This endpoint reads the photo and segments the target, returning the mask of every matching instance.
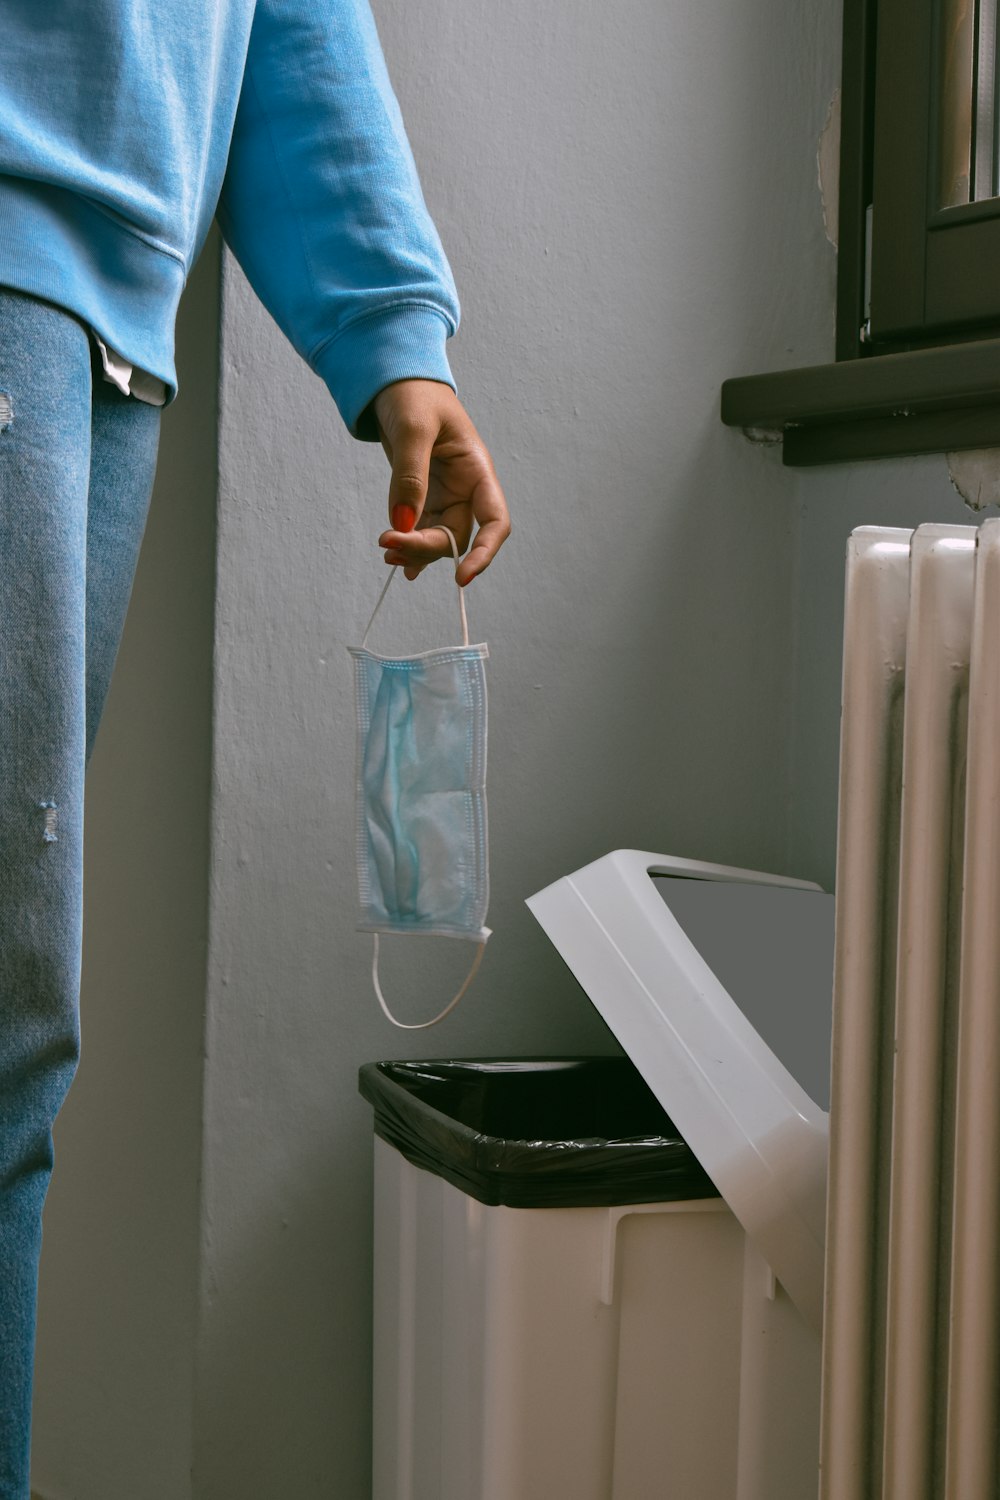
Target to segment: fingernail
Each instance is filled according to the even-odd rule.
[[[391,518],[393,529],[403,532],[413,531],[416,521],[416,511],[411,505],[400,503],[392,507]]]

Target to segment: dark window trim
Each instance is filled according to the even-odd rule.
[[[864,320],[866,281],[865,251],[867,206],[873,196],[871,167],[874,113],[877,6],[874,0],[844,0],[843,23],[843,57],[841,87],[841,132],[838,212],[839,238],[835,357],[838,361],[859,358],[863,354],[861,331]]]
[[[939,51],[940,4],[932,0],[878,0],[879,24],[887,39],[878,52],[876,83],[879,98],[892,99],[874,149],[874,195],[878,213],[872,268],[872,355],[908,347],[908,341],[950,342],[965,330],[976,330],[981,337],[1000,336],[1000,276],[991,281],[987,269],[1000,266],[1000,217],[996,198],[944,209],[935,207],[941,173],[938,134],[941,82],[936,61]]]
[[[723,383],[721,416],[726,424],[781,437],[785,464],[807,465],[1000,445],[1000,338],[982,338],[982,329],[958,330],[947,345],[916,330],[906,342],[896,341],[889,352],[877,352],[864,342],[865,298],[865,213],[872,196],[877,0],[844,0],[841,163],[839,198],[839,252],[836,333],[836,363],[732,379]],[[938,212],[927,224],[928,254],[949,255],[958,238],[947,233],[952,225],[980,221],[980,228],[997,235],[1000,225],[980,204]],[[929,144],[916,153],[925,182]],[[913,46],[928,48],[927,35],[914,35]],[[1000,266],[1000,239],[995,262]]]
[[[934,347],[729,380],[722,387],[722,420],[729,425],[783,436],[785,464],[805,465],[1000,445],[1000,340],[977,340],[961,345]]]

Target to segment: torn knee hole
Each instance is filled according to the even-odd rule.
[[[38,805],[44,814],[44,822],[42,834],[42,840],[47,843],[58,841],[58,835],[56,831],[58,810],[57,805],[52,801],[41,801]]]

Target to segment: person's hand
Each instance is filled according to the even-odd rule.
[[[436,526],[445,525],[454,533],[461,553],[469,544],[474,521],[477,527],[470,551],[463,558],[455,576],[460,586],[465,586],[490,564],[511,530],[507,504],[487,449],[455,393],[444,383],[423,379],[406,379],[387,386],[376,396],[373,403],[381,440],[392,469],[388,499],[391,527],[377,539],[387,563],[402,566],[405,578],[414,580],[431,561],[451,555],[448,539]]]

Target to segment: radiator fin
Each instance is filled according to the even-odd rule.
[[[820,1500],[996,1500],[1000,1493],[1000,520],[980,527],[861,528],[849,540],[846,590],[829,1180],[822,1395]]]

